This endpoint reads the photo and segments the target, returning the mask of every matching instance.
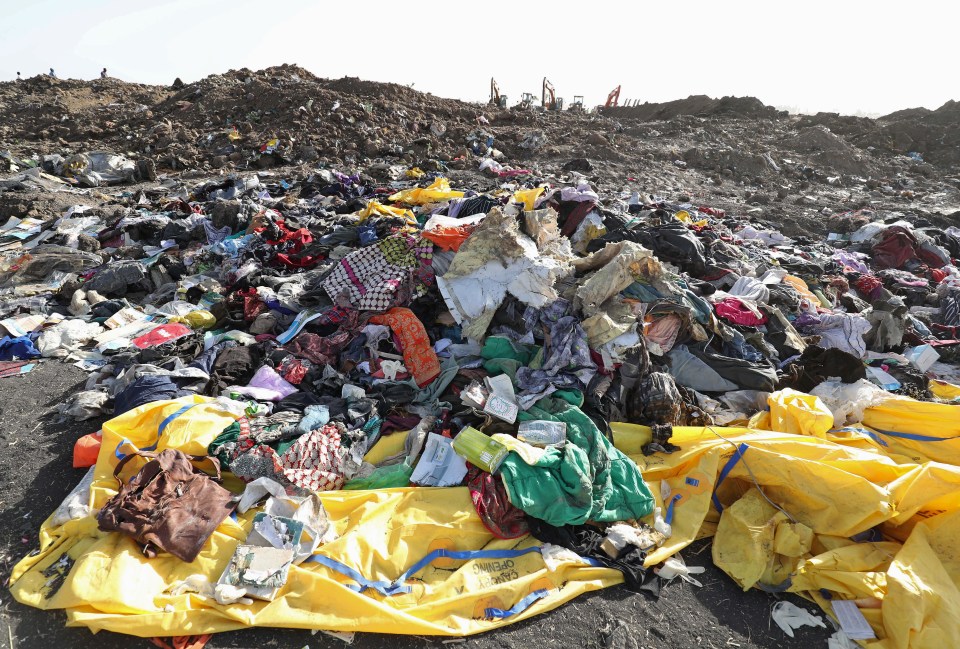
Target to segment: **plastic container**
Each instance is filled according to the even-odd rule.
[[[468,426],[461,430],[455,438],[452,445],[455,452],[470,463],[492,474],[496,472],[508,452],[508,448],[475,428]]]

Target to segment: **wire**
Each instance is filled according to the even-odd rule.
[[[773,501],[767,496],[746,460],[745,453],[740,456],[740,461],[745,467],[756,487],[765,500],[772,506],[779,511],[783,513],[794,523],[798,523],[798,520],[782,507]],[[709,430],[718,437],[732,446],[738,452],[738,447],[736,443],[728,439],[716,431],[712,426],[708,425],[704,427]]]

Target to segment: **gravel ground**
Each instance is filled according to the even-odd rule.
[[[708,542],[699,542],[683,553],[689,565],[703,565],[702,589],[678,581],[666,586],[657,602],[618,586],[583,596],[550,613],[454,644],[448,639],[358,633],[353,646],[360,648],[468,647],[472,648],[589,647],[620,649],[795,649],[826,646],[827,633],[820,629],[801,628],[791,640],[769,621],[770,607],[778,600],[755,589],[743,594],[734,582],[712,564]],[[68,395],[82,389],[87,375],[72,366],[48,360],[28,375],[0,380],[0,564],[0,577],[6,584],[13,564],[37,546],[38,526],[81,478],[84,471],[71,468],[72,445],[79,436],[97,430],[102,420],[57,423],[56,406]],[[44,612],[15,603],[6,587],[0,590],[0,649],[109,649],[152,646],[148,640],[104,632],[94,636],[84,628],[65,628],[65,616],[59,611]],[[345,645],[339,640],[301,630],[253,629],[216,635],[208,645],[211,649],[232,648],[331,649]],[[789,598],[803,607],[816,608],[801,599]]]

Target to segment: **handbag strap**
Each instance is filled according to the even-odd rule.
[[[191,462],[200,463],[205,461],[209,461],[216,471],[216,476],[211,478],[218,482],[222,480],[220,462],[216,457],[207,455],[192,455],[184,453],[184,456],[188,458]]]
[[[129,461],[135,457],[142,457],[154,459],[158,458],[159,453],[148,451],[139,450],[123,456],[115,467],[113,474],[118,481],[119,486],[122,488],[124,482],[120,479],[119,474],[122,469]],[[216,472],[215,478],[203,472],[217,482],[222,481],[221,469],[219,461],[216,457],[204,455],[193,455],[180,452],[191,462],[194,463],[201,463],[208,460]]]
[[[118,482],[120,487],[122,488],[124,482],[120,479],[119,474],[122,469],[129,461],[135,457],[147,457],[156,458],[158,454],[148,451],[139,451],[123,456],[116,466],[113,473]]]

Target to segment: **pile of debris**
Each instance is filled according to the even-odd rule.
[[[145,136],[127,121],[137,152],[6,159],[11,171],[0,185],[12,197],[45,192],[68,202],[58,215],[12,216],[0,228],[0,354],[3,377],[24,373],[46,358],[71,362],[90,373],[86,387],[61,404],[61,415],[82,421],[106,414],[116,418],[77,442],[75,462],[91,471],[46,526],[64,539],[90,537],[112,556],[136,546],[163,563],[161,608],[192,622],[183,593],[196,592],[224,606],[256,606],[251,599],[302,601],[291,571],[334,571],[325,586],[391,597],[410,593],[412,576],[437,559],[497,560],[496,576],[481,585],[498,603],[435,620],[423,611],[410,614],[432,633],[480,632],[557,596],[558,565],[584,571],[606,566],[633,590],[656,594],[662,582],[691,572],[674,556],[704,528],[718,531],[713,559],[742,585],[812,591],[815,558],[835,547],[879,542],[882,523],[956,508],[933,493],[908,515],[870,491],[855,494],[879,512],[850,523],[818,518],[837,501],[806,509],[788,491],[820,488],[754,474],[746,450],[779,443],[778,457],[817,472],[798,444],[920,474],[943,462],[941,482],[957,488],[958,458],[896,445],[934,441],[949,449],[956,399],[960,392],[960,229],[918,215],[870,206],[823,215],[817,232],[788,233],[743,209],[592,183],[587,160],[550,173],[496,151],[494,135],[464,137],[474,112],[394,86],[397,96],[419,104],[430,120],[403,115],[367,83],[321,81],[296,68],[260,72],[239,71],[186,86],[138,119],[162,121]],[[474,527],[441,496],[424,495],[426,522],[395,501],[396,516],[435,526],[455,525],[465,540],[412,544],[383,567],[395,546],[342,551],[338,539],[394,529],[347,491],[389,500],[406,487],[466,487]],[[282,132],[251,153],[249,135],[286,111],[327,147],[315,155],[382,154],[403,140],[392,127],[371,124],[372,115],[391,112],[431,136],[415,156],[401,149],[364,167],[289,166],[310,139]],[[39,606],[57,606],[43,576],[61,557],[50,547],[23,562],[13,577],[16,597]],[[97,620],[65,598],[72,618],[93,627],[135,632],[122,594],[107,590]],[[162,172],[194,165],[202,148],[211,167],[244,161],[261,169],[198,180]],[[792,146],[846,159],[849,146],[826,131],[806,129]],[[221,487],[189,462],[199,453],[239,480]],[[777,535],[749,560],[734,554],[768,522]],[[285,99],[242,114],[236,108],[244,93]],[[170,557],[199,564],[202,574],[187,579]],[[198,628],[232,628],[210,610]],[[789,177],[788,170],[766,153],[758,165]],[[537,151],[542,135],[528,132],[517,148]],[[587,577],[570,577],[567,599],[586,589]],[[341,91],[369,99],[331,109]],[[255,623],[297,625],[282,611]],[[424,577],[439,598],[447,573]],[[875,632],[886,634],[884,614],[867,616]],[[894,494],[893,477],[864,477]],[[307,83],[312,100],[288,102]],[[158,448],[163,451],[145,465],[132,460]],[[444,144],[443,162],[431,157],[435,143]],[[520,594],[515,580],[541,585]],[[533,547],[546,564],[527,565]],[[686,156],[705,166],[705,151]],[[125,468],[133,482],[113,481]]]

